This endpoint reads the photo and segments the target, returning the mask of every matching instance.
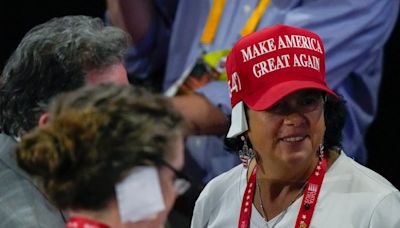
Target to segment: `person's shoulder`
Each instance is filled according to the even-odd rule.
[[[6,188],[6,189],[10,188],[10,184],[17,182],[24,179],[19,173],[23,171],[17,165],[14,152],[15,152],[15,147],[16,143],[12,137],[2,134],[0,134],[0,180],[2,184],[0,186],[0,190]],[[0,198],[4,196],[0,195]]]
[[[28,180],[20,175],[3,163],[3,161],[0,161],[0,182],[2,183],[0,186],[0,201],[2,206],[0,210],[0,227],[40,227],[41,225],[52,224],[58,224],[62,228],[63,220],[57,209],[53,208],[50,204],[34,185]]]
[[[233,168],[223,173],[209,181],[208,183],[201,193],[198,200],[206,200],[206,199],[212,202],[215,202],[222,198],[221,197],[228,192],[230,192],[233,187],[238,186],[238,184],[242,181],[243,177],[243,172],[246,172],[246,169],[244,169],[242,164],[239,164]]]
[[[15,141],[13,141],[11,137],[0,135],[0,142],[8,142],[8,145],[0,144],[0,195],[0,204],[2,205],[0,208],[0,227],[61,227],[65,226],[63,218],[59,210],[58,210],[47,201],[46,197],[42,194],[37,186],[33,182],[16,164],[13,160],[13,156]]]
[[[235,184],[236,182],[235,180],[239,181],[241,179],[241,175],[243,175],[243,171],[244,172],[248,171],[242,166],[244,165],[240,164],[210,180],[210,182],[206,185],[205,189],[209,189],[212,191],[214,191],[220,188],[222,189],[220,190],[226,189],[226,186]]]
[[[347,180],[351,180],[351,185],[353,188],[362,189],[363,191],[385,195],[398,191],[388,180],[376,172],[367,167],[365,167],[349,157],[342,151],[341,154],[335,164],[331,167],[334,174],[338,179]]]
[[[192,221],[192,227],[205,227],[208,223],[219,219],[216,218],[220,216],[224,217],[226,211],[226,207],[228,204],[230,208],[240,208],[240,206],[236,205],[238,201],[238,197],[242,194],[241,191],[244,191],[244,187],[246,187],[246,174],[245,176],[247,170],[243,168],[242,164],[237,166],[226,172],[221,174],[210,181],[203,190],[197,200],[194,211]],[[231,211],[230,214],[235,213],[235,211]]]
[[[12,137],[2,133],[0,133],[0,155],[4,153],[8,152],[14,148],[16,144],[16,142]]]
[[[16,159],[15,151],[15,147],[17,143],[11,136],[0,134],[0,181],[4,184],[0,185],[0,189],[9,189],[11,185],[23,183],[28,179],[30,179],[28,175],[18,166]],[[0,194],[0,199],[2,196]]]

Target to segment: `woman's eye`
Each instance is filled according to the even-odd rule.
[[[273,105],[269,110],[271,112],[278,113],[282,112],[283,109],[284,111],[286,105],[285,104],[282,100],[281,102],[279,102]]]
[[[316,97],[318,96],[314,96],[312,97],[307,97],[303,99],[300,101],[300,105],[305,106],[313,105],[318,104],[319,100],[320,100],[320,96]]]

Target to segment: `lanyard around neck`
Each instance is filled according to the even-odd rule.
[[[256,8],[246,23],[246,24],[242,29],[240,33],[241,36],[243,36],[247,35],[251,33],[255,30],[258,25],[258,24],[266,9],[270,2],[270,0],[260,0],[260,1]]]
[[[321,159],[311,175],[308,180],[299,212],[296,221],[295,228],[302,228],[309,227],[314,211],[315,207],[322,184],[326,172],[327,166],[327,160],[323,154]],[[256,180],[256,175],[257,165],[253,170],[251,175],[249,179],[243,196],[240,214],[238,228],[246,228],[250,227],[250,222],[252,206],[253,199],[255,190]]]
[[[202,44],[210,44],[213,42],[223,11],[225,6],[226,0],[213,0],[213,4],[208,16],[207,21],[202,34],[201,41]],[[240,35],[243,36],[249,34],[255,30],[261,18],[270,2],[270,0],[260,0],[257,6],[247,21],[245,26],[241,29]]]
[[[309,227],[314,211],[315,207],[320,191],[322,184],[327,168],[327,160],[322,153],[322,158],[317,165],[317,166],[310,177],[307,184],[302,202],[300,207],[295,226],[295,228],[304,228]]]

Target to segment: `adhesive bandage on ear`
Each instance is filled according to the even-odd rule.
[[[165,209],[165,205],[160,185],[160,181],[157,168],[146,166],[140,166],[131,170],[127,177],[115,186],[116,194],[120,216],[123,223],[130,222],[136,222],[142,220],[147,220],[156,217],[158,213]]]

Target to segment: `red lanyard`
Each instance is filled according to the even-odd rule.
[[[248,228],[249,226],[250,218],[251,216],[252,204],[254,193],[256,182],[256,172],[257,166],[255,166],[253,170],[249,180],[247,184],[245,192],[243,196],[239,221],[238,227],[241,228]]]
[[[66,223],[66,228],[110,228],[109,226],[91,219],[82,217],[72,217],[70,218],[69,219],[67,225]]]
[[[309,178],[306,187],[304,195],[298,215],[296,221],[295,228],[304,228],[309,227],[314,211],[315,207],[322,184],[326,172],[327,166],[327,161],[324,155],[322,155],[322,158],[317,165],[315,169]],[[248,182],[243,196],[240,215],[239,221],[238,228],[248,228],[250,223],[252,205],[254,194],[256,182],[256,173],[257,165],[253,170]]]
[[[306,186],[305,192],[297,218],[295,228],[304,228],[309,227],[314,211],[315,207],[319,194],[322,184],[327,168],[327,161],[323,153],[321,161],[317,165],[317,166],[310,177]]]

